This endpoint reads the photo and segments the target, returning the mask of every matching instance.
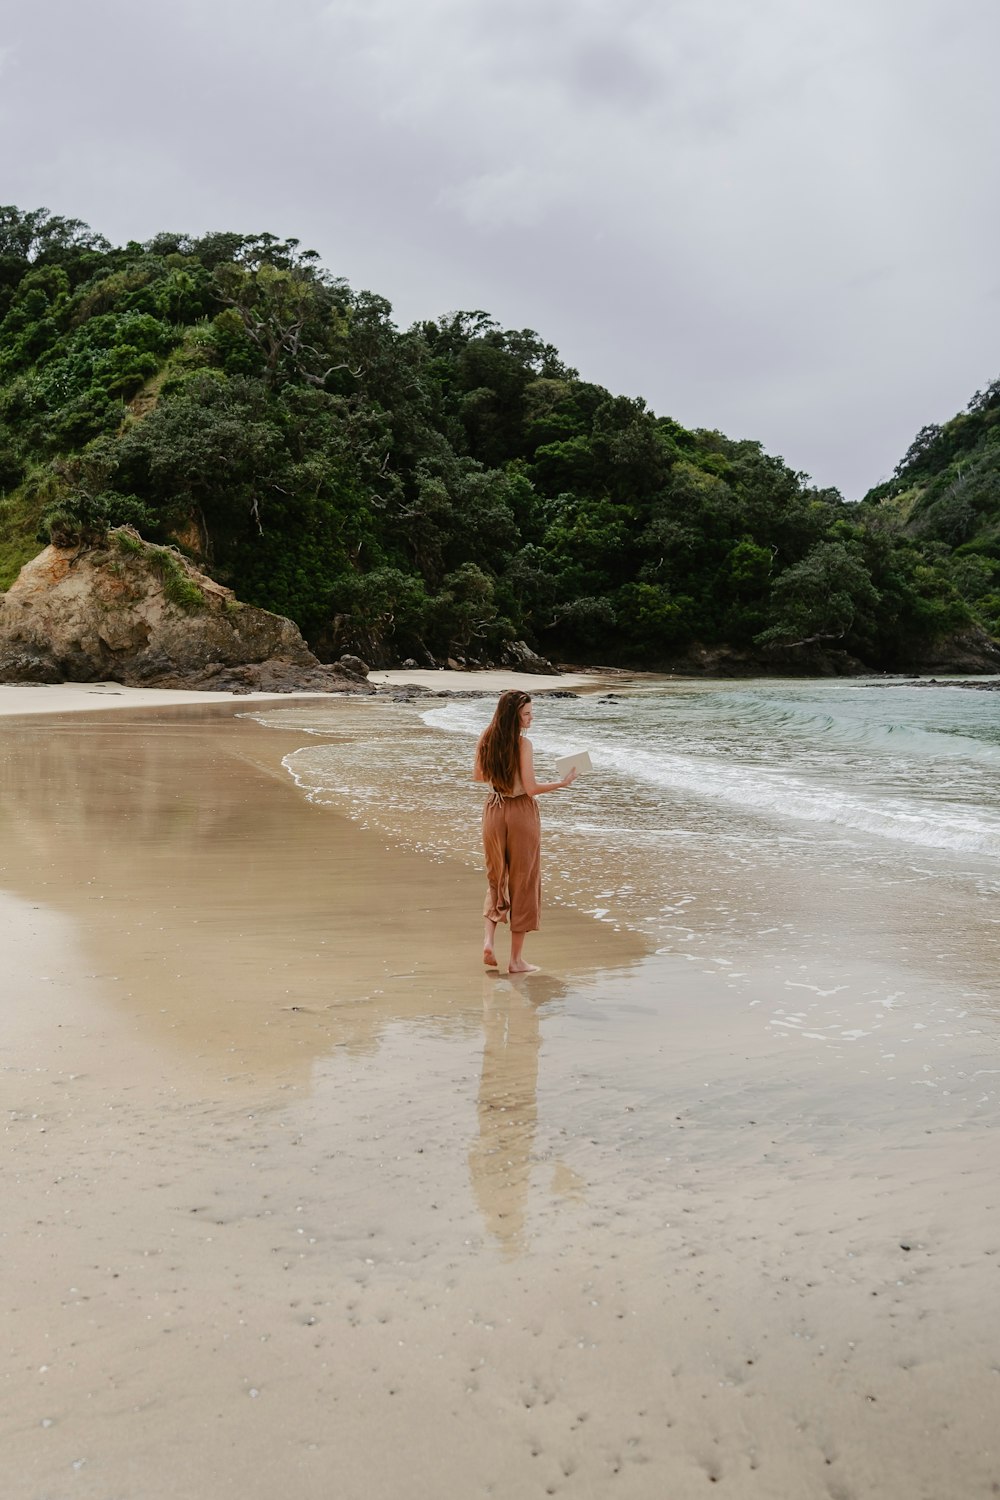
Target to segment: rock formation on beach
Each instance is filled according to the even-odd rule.
[[[921,673],[1000,674],[1000,647],[981,627],[970,623],[966,628],[915,646],[910,654],[908,670]]]
[[[130,685],[244,691],[372,691],[354,663],[350,673],[319,663],[291,620],[238,601],[232,591],[201,573],[175,549],[148,544],[130,527],[113,528],[101,542],[64,547],[51,545],[24,566],[11,588],[0,596],[0,682],[115,681]]]
[[[713,677],[846,677],[871,675],[876,670],[913,673],[1000,674],[1000,646],[980,627],[970,622],[964,629],[947,632],[927,640],[912,638],[896,659],[878,668],[830,642],[803,642],[737,649],[732,647],[692,645],[682,654],[663,663],[663,670],[682,675]]]

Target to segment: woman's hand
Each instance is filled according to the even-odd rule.
[[[577,769],[574,765],[564,778],[557,784],[564,788],[569,786],[576,778],[579,774]]]

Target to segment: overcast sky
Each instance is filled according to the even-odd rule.
[[[852,500],[890,473],[920,425],[949,418],[1000,371],[1000,89],[1000,7],[992,0],[333,0],[175,0],[151,7],[121,0],[7,0],[0,17],[0,200],[82,218],[117,243],[167,230],[263,230],[299,237],[334,272],[390,298],[399,324],[457,309],[485,308],[506,326],[538,329],[581,374],[687,423],[753,439]]]

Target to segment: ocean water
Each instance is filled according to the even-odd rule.
[[[555,756],[587,749],[595,769],[571,788],[542,798],[546,894],[605,922],[643,932],[657,951],[678,954],[721,974],[730,986],[764,971],[817,994],[834,993],[845,960],[879,965],[906,984],[923,977],[947,988],[959,1000],[990,1008],[1000,991],[1000,695],[993,692],[851,680],[644,683],[567,699],[536,698],[532,736],[537,773],[546,779]],[[265,724],[302,730],[307,743],[284,763],[308,798],[334,804],[396,842],[479,866],[478,820],[483,791],[469,780],[475,741],[492,713],[493,700],[418,701],[413,704],[369,702],[286,709],[252,715]]]

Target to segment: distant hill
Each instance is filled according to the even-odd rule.
[[[871,517],[892,515],[903,533],[919,542],[928,556],[943,561],[949,577],[976,616],[994,636],[1000,635],[1000,378],[973,396],[965,410],[943,425],[925,425],[896,469],[892,480],[870,491],[862,504]]]
[[[133,525],[151,543],[173,545],[244,600],[292,618],[323,660],[351,650],[376,665],[405,659],[495,661],[519,638],[549,657],[637,666],[742,671],[986,669],[1000,657],[982,630],[996,631],[996,503],[986,495],[995,394],[911,451],[891,485],[856,507],[747,440],[689,428],[579,377],[535,331],[502,329],[484,311],[458,312],[398,330],[386,301],[327,272],[298,242],[264,234],[167,235],[117,248],[76,220],[10,207],[0,209],[0,589],[45,542],[99,541],[110,526]]]

